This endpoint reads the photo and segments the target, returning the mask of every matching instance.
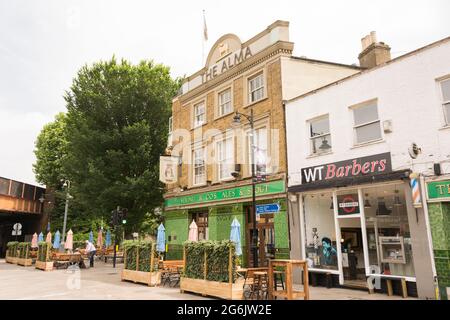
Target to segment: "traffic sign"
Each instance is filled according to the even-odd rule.
[[[279,212],[281,208],[279,204],[277,203],[274,203],[270,204],[256,205],[256,213],[259,214],[277,213]]]

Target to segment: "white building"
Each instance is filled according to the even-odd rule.
[[[285,105],[287,134],[289,199],[291,203],[290,231],[291,235],[291,258],[308,259],[311,270],[319,280],[327,273],[342,285],[361,285],[370,274],[376,274],[385,287],[386,279],[401,280],[401,285],[406,285],[409,293],[424,298],[435,298],[434,278],[436,274],[429,222],[426,186],[432,180],[444,181],[450,177],[450,37],[391,60],[388,45],[377,42],[373,33],[364,39],[360,62],[368,69],[287,101]],[[414,207],[409,177],[412,172],[419,174],[420,190],[422,203]]]

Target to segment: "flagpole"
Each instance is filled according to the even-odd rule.
[[[205,62],[205,43],[208,39],[207,30],[206,19],[205,15],[205,11],[203,8],[203,29],[202,46],[202,61],[201,65],[204,66]]]

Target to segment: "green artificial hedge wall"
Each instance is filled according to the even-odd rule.
[[[186,261],[184,277],[198,279],[205,279],[205,255],[206,257],[206,280],[221,282],[229,282],[229,255],[231,249],[232,261],[232,282],[234,283],[237,277],[236,269],[237,261],[237,257],[235,253],[235,244],[229,240],[225,240],[221,241],[204,241],[194,242],[188,241],[184,243]]]
[[[48,262],[51,261],[51,253],[50,251],[52,246],[50,243],[44,242],[39,242],[38,245],[38,261],[44,262]]]
[[[141,241],[127,240],[123,242],[123,246],[125,254],[125,269],[130,270],[137,271],[150,272],[157,271],[158,269],[159,256],[155,249],[155,243],[150,241]],[[153,255],[153,266],[151,266],[151,258]]]
[[[19,258],[23,259],[27,259],[29,258],[29,254],[31,249],[31,243],[27,242],[20,242],[22,243],[18,243],[17,247],[19,251]]]
[[[15,241],[12,241],[7,243],[8,256],[11,257],[17,257],[17,251],[19,242]]]

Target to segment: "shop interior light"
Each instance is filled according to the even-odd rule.
[[[330,149],[331,149],[331,147],[328,143],[328,141],[324,138],[322,141],[322,143],[319,148],[322,151],[326,151]]]
[[[365,197],[364,208],[369,209],[367,208],[371,208],[371,204],[370,204],[368,196],[370,195],[366,194],[365,193]]]

